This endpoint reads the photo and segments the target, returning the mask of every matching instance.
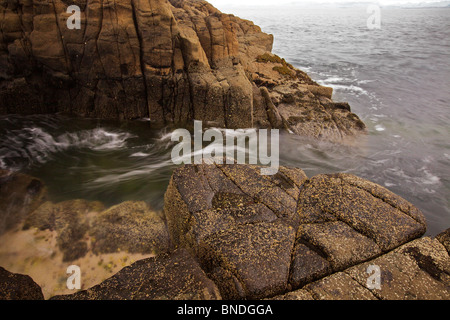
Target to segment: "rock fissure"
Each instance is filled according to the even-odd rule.
[[[132,0],[131,2],[132,12],[132,17],[135,30],[138,39],[139,45],[139,59],[140,71],[142,75],[143,85],[144,90],[147,113],[147,114],[150,120],[152,120],[150,110],[149,101],[148,96],[149,98],[148,85],[146,77],[145,66],[143,56],[144,55],[143,48],[143,41],[141,33],[140,34],[138,25],[139,26],[137,18],[137,9],[135,3],[136,0]]]

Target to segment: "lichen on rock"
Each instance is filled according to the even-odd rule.
[[[215,280],[225,299],[263,298],[273,296],[294,289],[375,258],[423,235],[426,229],[425,221],[421,212],[404,200],[378,185],[348,174],[320,175],[310,179],[299,169],[282,167],[276,176],[260,176],[257,166],[241,165],[185,165],[174,172],[165,197],[165,211],[173,243],[177,246],[190,249],[211,278]]]

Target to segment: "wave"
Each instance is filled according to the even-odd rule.
[[[102,128],[96,128],[98,129],[88,130],[72,133],[67,133],[62,135],[57,138],[57,141],[64,144],[68,147],[88,148],[97,151],[117,150],[122,148],[126,145],[126,141],[131,138],[136,137],[130,133],[124,132],[114,132],[108,131]]]
[[[332,76],[324,80],[321,80],[322,82],[330,84],[337,83],[344,83],[353,82],[353,80],[348,78],[345,78],[336,76]]]
[[[429,169],[425,167],[423,167],[417,171],[424,173],[421,179],[421,183],[422,183],[426,185],[432,185],[439,184],[441,179],[437,176],[431,173]]]
[[[405,182],[409,184],[414,184],[414,185],[423,187],[423,185],[430,186],[440,185],[442,179],[438,176],[432,173],[430,169],[426,166],[422,166],[422,167],[418,169],[414,174],[408,172],[408,174],[402,169],[398,167],[393,168],[385,169],[385,173],[389,173],[394,177],[400,178]],[[427,190],[431,191],[430,189]]]
[[[130,169],[123,173],[113,174],[103,176],[92,181],[91,186],[106,185],[113,184],[117,184],[118,182],[122,182],[136,179],[139,176],[143,176],[151,174],[149,173],[157,172],[162,169],[169,167],[174,164],[170,161],[160,161],[160,162],[153,164],[145,166],[140,167],[133,170]]]
[[[347,91],[353,93],[365,95],[369,96],[369,92],[358,86],[351,84],[353,85],[340,85],[331,83],[327,84],[325,83],[322,85],[330,87],[337,91]]]
[[[125,147],[127,140],[134,136],[125,132],[119,132],[109,131],[103,128],[98,128],[94,129],[62,134],[56,137],[54,137],[42,128],[37,127],[27,128],[19,130],[10,130],[5,136],[0,146],[0,163],[3,168],[15,168],[14,164],[8,166],[9,162],[15,163],[15,160],[20,159],[21,162],[26,161],[28,166],[34,163],[44,164],[56,153],[65,151],[72,148],[86,148],[95,151],[106,151],[117,150]]]

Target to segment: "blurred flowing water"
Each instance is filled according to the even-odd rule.
[[[345,172],[355,174],[375,182],[400,195],[421,209],[426,216],[429,225],[428,234],[434,235],[450,226],[450,49],[450,9],[382,9],[382,29],[368,30],[366,23],[368,17],[365,8],[346,8],[308,9],[296,7],[256,8],[247,7],[222,10],[253,21],[275,37],[274,52],[304,71],[320,84],[334,87],[334,101],[347,101],[368,126],[369,134],[359,146],[345,146],[316,141],[282,133],[280,147],[281,165],[301,167],[310,176],[322,173]],[[102,201],[109,206],[128,200],[145,200],[157,209],[162,209],[164,193],[175,167],[170,158],[173,144],[169,130],[153,130],[149,121],[122,122],[71,118],[60,115],[20,116],[0,117],[0,169],[18,170],[40,178],[48,185],[51,201],[60,201],[77,198]]]

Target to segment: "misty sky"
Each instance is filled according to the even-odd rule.
[[[296,3],[334,3],[357,2],[364,2],[377,4],[384,5],[391,5],[411,3],[424,3],[437,2],[437,0],[321,0],[317,1],[307,0],[248,0],[209,0],[209,2],[218,7],[230,5],[266,5]]]

